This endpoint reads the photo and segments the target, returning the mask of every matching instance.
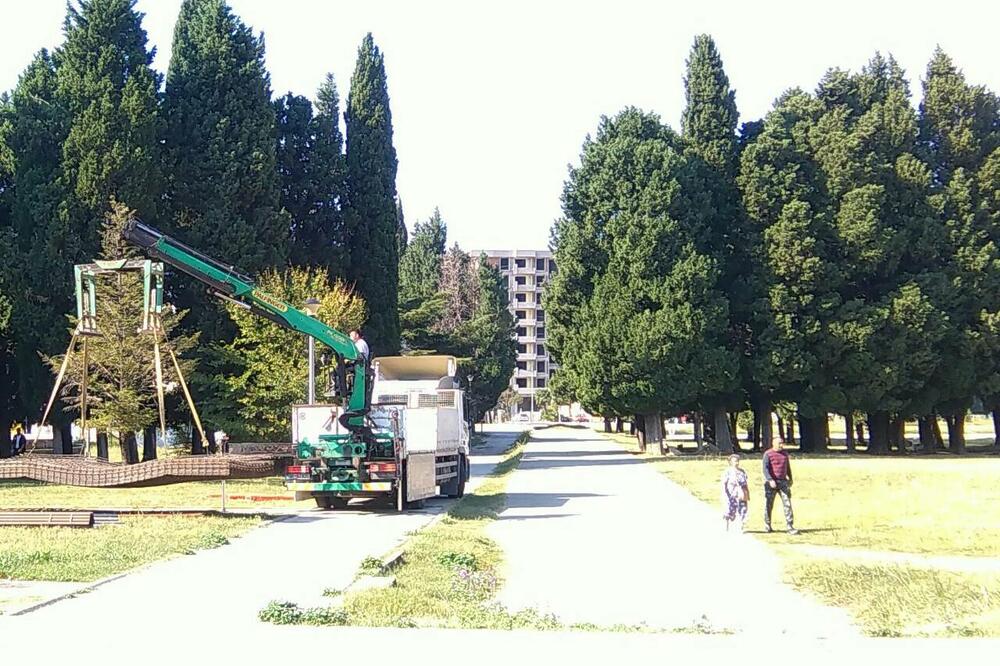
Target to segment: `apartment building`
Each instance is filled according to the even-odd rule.
[[[551,252],[542,250],[483,250],[490,264],[498,268],[508,290],[510,309],[516,319],[516,331],[518,352],[515,371],[510,383],[521,397],[518,412],[535,412],[536,418],[542,407],[534,403],[534,396],[538,390],[545,388],[555,368],[550,359],[546,347],[546,328],[545,313],[541,303],[545,283],[557,269]],[[480,251],[473,251],[472,256],[479,255]]]

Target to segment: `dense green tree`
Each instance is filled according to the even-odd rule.
[[[695,40],[688,60],[684,79],[686,106],[682,115],[681,124],[686,156],[690,162],[685,190],[692,198],[691,209],[703,211],[705,233],[694,241],[700,250],[714,257],[721,272],[719,280],[720,287],[731,304],[728,332],[733,345],[743,349],[749,345],[747,323],[750,316],[748,295],[747,254],[750,248],[745,242],[741,228],[742,214],[736,180],[738,145],[736,132],[738,119],[735,97],[714,42],[709,35],[699,35]],[[725,449],[733,447],[724,411],[741,407],[742,396],[731,394],[706,397],[705,403],[715,415],[715,437]],[[750,383],[745,376],[743,384]]]
[[[400,262],[399,275],[399,297],[401,303],[418,299],[425,299],[434,295],[439,291],[442,260],[446,249],[447,227],[440,214],[436,207],[431,217],[425,222],[417,222],[412,237]]]
[[[18,395],[14,356],[14,342],[11,324],[11,311],[15,296],[12,267],[16,267],[11,216],[11,207],[14,190],[14,159],[7,142],[11,126],[11,102],[4,96],[0,96],[0,261],[7,269],[0,273],[0,457],[10,456],[11,435],[10,424],[18,415]]]
[[[39,354],[54,355],[64,350],[67,342],[63,326],[53,326],[50,322],[61,322],[72,306],[71,270],[63,254],[76,243],[65,218],[58,216],[62,193],[60,186],[61,149],[66,133],[67,117],[56,98],[56,77],[53,57],[42,49],[22,74],[12,95],[8,109],[6,138],[14,189],[8,192],[13,237],[10,266],[17,266],[9,274],[15,296],[10,327],[18,343],[14,351],[15,364],[18,370],[18,387],[27,419],[38,419],[51,386],[51,377]]]
[[[212,376],[213,391],[205,403],[206,416],[235,438],[246,438],[252,441],[289,441],[291,405],[304,402],[307,394],[308,368],[305,336],[267,321],[241,308],[229,305],[228,312],[239,332],[231,343],[217,346],[206,371],[210,373],[217,367],[236,369]],[[331,283],[323,269],[291,268],[283,272],[266,271],[256,283],[266,292],[289,303],[302,303],[310,297],[318,298],[321,304],[317,317],[329,326],[344,331],[362,326],[365,316],[365,303],[339,280]],[[322,395],[327,388],[317,376],[317,395]],[[322,345],[317,345],[317,354],[323,353]]]
[[[280,184],[276,167],[275,116],[264,58],[264,40],[241,21],[222,0],[185,0],[182,4],[174,32],[163,103],[165,125],[164,146],[170,225],[176,235],[201,252],[231,262],[250,274],[283,264],[288,257],[289,216],[280,210]],[[233,331],[228,318],[199,287],[184,279],[173,284],[180,305],[192,309],[189,325],[198,328],[207,340],[226,339]]]
[[[340,203],[344,192],[345,160],[342,152],[343,140],[339,126],[339,98],[333,75],[328,75],[318,93],[315,108],[307,98],[290,94],[275,101],[277,139],[276,160],[281,186],[281,204],[291,217],[291,236],[290,259],[294,265],[325,268],[333,277],[343,273],[343,227]]]
[[[1000,385],[1000,348],[996,343],[996,323],[1000,318],[1000,229],[996,215],[1000,177],[1000,100],[983,87],[968,84],[961,72],[941,49],[936,50],[927,68],[920,111],[920,149],[930,165],[935,222],[945,241],[940,266],[943,283],[937,299],[947,314],[947,335],[935,351],[940,361],[924,398],[946,415],[951,450],[960,454],[964,449],[963,418],[976,393],[996,412]]]
[[[401,261],[409,242],[409,236],[405,221],[404,211],[402,205],[401,200],[397,195],[396,204],[396,213],[397,227],[396,236],[398,257]]]
[[[481,420],[486,413],[496,407],[501,395],[509,386],[514,369],[517,351],[514,336],[515,321],[508,307],[508,293],[498,270],[487,263],[483,255],[476,264],[475,279],[478,292],[477,303],[471,319],[463,324],[460,335],[468,349],[468,354],[459,367],[459,377],[472,375],[469,397],[469,407],[473,421]]]
[[[347,175],[347,206],[345,216],[347,255],[347,280],[354,285],[367,304],[369,315],[365,334],[374,355],[393,354],[399,349],[400,331],[398,309],[398,257],[396,191],[397,163],[383,54],[368,33],[359,49],[346,109]]]

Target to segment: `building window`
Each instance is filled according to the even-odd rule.
[[[505,275],[503,276],[502,277],[502,282],[504,289],[509,289],[509,277]]]
[[[536,310],[535,318],[537,322],[541,323],[545,321],[544,315],[544,311],[540,310],[538,310],[537,312]]]
[[[532,406],[532,401],[530,397],[526,397],[521,399],[518,410],[521,412],[527,412],[531,410]]]
[[[537,361],[536,364],[536,371],[540,373],[544,373],[546,369],[546,362],[544,361]]]
[[[527,362],[525,361],[517,361],[516,364],[516,368],[519,370],[527,370]]]
[[[500,270],[508,270],[509,268],[509,259],[505,257],[501,258],[500,259]]]
[[[517,303],[526,303],[527,301],[526,294],[524,293],[517,293],[515,297]]]
[[[516,386],[519,388],[527,388],[528,386],[527,382],[527,378],[518,378],[516,381]]]
[[[546,385],[546,379],[544,378],[537,378],[536,381],[536,387],[539,388],[544,388]]]
[[[537,258],[535,264],[536,262],[536,270],[544,272],[546,267],[545,264],[545,259],[541,258]]]
[[[557,272],[557,268],[555,260],[551,259],[549,261],[549,272],[551,273],[555,273]]]
[[[543,327],[537,327],[536,330],[536,337],[542,340],[545,336],[545,328]]]
[[[549,375],[548,375],[550,378],[554,376],[555,372],[554,368],[549,370]]]
[[[526,318],[526,311],[524,310],[516,310],[515,313],[515,318],[519,320],[527,319]]]
[[[517,350],[519,354],[524,354],[528,353],[527,350],[527,345],[525,344],[517,344]]]
[[[526,283],[526,277],[524,276],[516,276],[515,279],[515,284],[520,286],[524,286]]]
[[[525,337],[528,335],[527,332],[527,328],[522,326],[520,326],[516,328],[516,333],[518,337]]]
[[[546,352],[544,344],[538,344],[537,346],[536,344],[537,354],[539,356],[544,356]]]
[[[517,268],[525,268],[526,266],[526,260],[524,259],[515,259],[515,264]]]
[[[541,276],[537,278],[535,283],[537,288],[543,288],[545,284],[545,278]]]

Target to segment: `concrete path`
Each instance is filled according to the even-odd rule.
[[[754,634],[780,632],[804,636],[848,636],[856,633],[846,612],[821,606],[782,584],[779,563],[765,545],[746,535],[725,533],[719,511],[701,502],[652,467],[589,429],[554,428],[536,431],[507,487],[508,507],[488,530],[505,552],[508,565],[500,600],[512,609],[531,607],[556,615],[565,622],[644,624],[669,629],[699,626]]]
[[[321,596],[325,588],[343,589],[352,581],[363,558],[383,555],[446,509],[451,500],[437,499],[428,501],[426,510],[398,514],[390,508],[373,508],[363,505],[347,511],[302,511],[242,536],[224,547],[157,563],[102,585],[93,591],[46,606],[22,616],[0,615],[0,650],[10,644],[6,637],[28,635],[44,627],[100,624],[124,633],[149,631],[164,622],[171,634],[180,625],[216,626],[228,632],[259,631],[262,626],[255,615],[270,600],[286,600],[309,606],[328,604],[330,600]],[[488,433],[482,446],[473,449],[471,489],[477,485],[521,432],[521,429]],[[28,596],[27,589],[21,589],[18,596]],[[59,595],[68,591],[60,586]],[[86,583],[75,588],[86,589]],[[116,529],[112,526],[97,529]]]

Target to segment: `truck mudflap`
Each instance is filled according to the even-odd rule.
[[[380,482],[290,482],[285,484],[288,490],[299,492],[390,492],[393,488],[392,482],[388,481]]]

